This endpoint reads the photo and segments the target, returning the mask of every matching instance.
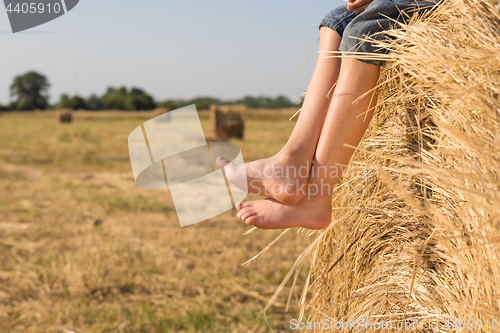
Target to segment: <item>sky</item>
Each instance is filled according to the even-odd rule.
[[[134,86],[145,90],[157,100],[210,96],[226,99],[236,99],[246,95],[287,96],[292,99],[305,91],[313,71],[318,49],[313,49],[319,37],[318,23],[330,10],[344,3],[342,0],[258,0],[251,1],[235,0],[177,0],[80,0],[79,4],[71,11],[57,19],[24,32],[12,34],[6,11],[0,8],[0,39],[2,43],[0,54],[0,103],[5,104],[11,100],[9,88],[15,76],[34,70],[48,77],[50,84],[51,103],[57,102],[61,93],[76,94],[86,97],[92,94],[102,95],[108,86]],[[295,76],[312,50],[313,54],[300,74]]]

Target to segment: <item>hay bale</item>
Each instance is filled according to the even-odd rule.
[[[244,127],[245,121],[244,116],[247,108],[243,105],[212,105],[210,110],[211,112],[212,133],[220,140],[227,140],[233,138],[244,139]]]
[[[442,332],[461,330],[445,327],[446,321],[482,319],[482,328],[475,326],[474,332],[490,332],[492,319],[500,318],[500,248],[498,244],[500,232],[500,148],[498,144],[500,129],[500,34],[498,29],[500,18],[497,3],[487,0],[448,0],[427,21],[417,21],[392,34],[397,38],[384,44],[394,50],[382,72],[379,106],[371,125],[333,197],[332,224],[319,234],[312,249],[313,257],[309,278],[312,300],[301,300],[304,307],[302,313],[310,321],[320,321],[329,317],[342,322],[364,319],[369,321],[420,322],[424,325],[438,321]],[[436,331],[415,326],[404,332]],[[360,332],[390,331],[362,326]]]
[[[73,120],[73,116],[72,111],[68,110],[63,110],[58,113],[57,117],[60,123],[71,123]]]

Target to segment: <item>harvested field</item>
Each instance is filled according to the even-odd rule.
[[[245,267],[240,266],[266,247],[281,231],[258,231],[243,236],[250,228],[238,220],[233,211],[199,224],[181,229],[176,218],[172,200],[167,192],[143,190],[134,184],[128,153],[127,139],[130,132],[152,115],[147,112],[82,112],[76,111],[73,123],[61,125],[53,113],[5,113],[0,119],[0,332],[270,332],[284,329],[291,318],[298,316],[298,304],[295,296],[290,299],[290,310],[286,313],[287,293],[283,294],[278,303],[263,316],[258,316],[297,257],[309,241],[306,233],[290,233],[281,239],[278,246],[267,251],[261,259]],[[233,141],[241,146],[246,159],[257,159],[274,153],[284,144],[294,125],[288,119],[292,111],[282,116],[247,120],[248,139]],[[205,132],[210,133],[209,113],[200,113]],[[307,272],[298,277],[297,288],[301,288]]]

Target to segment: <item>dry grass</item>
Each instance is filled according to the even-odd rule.
[[[196,225],[181,229],[176,218],[172,201],[167,192],[142,190],[134,184],[128,155],[127,138],[129,133],[149,117],[150,113],[88,112],[75,112],[75,123],[62,125],[58,123],[54,114],[48,113],[3,114],[0,120],[0,332],[271,332],[285,328],[289,319],[297,317],[297,302],[292,298],[290,312],[285,312],[286,294],[265,316],[257,317],[308,240],[306,235],[288,234],[260,260],[247,267],[241,266],[245,261],[260,251],[278,235],[279,231],[255,231],[243,237],[249,227],[239,222],[232,212]],[[285,142],[294,125],[286,120],[293,111],[280,118],[247,120],[247,140],[238,141],[246,159],[255,159],[274,154]],[[204,129],[210,132],[207,112],[201,116]],[[305,272],[299,280],[305,280]]]
[[[397,39],[385,45],[394,50],[382,75],[378,110],[371,126],[333,198],[333,221],[330,227],[318,236],[310,277],[314,296],[310,303],[317,311],[310,308],[308,320],[317,321],[330,317],[340,321],[367,319],[371,321],[424,322],[424,329],[412,328],[408,332],[424,331],[429,320],[440,322],[440,332],[462,331],[445,325],[447,321],[475,319],[483,319],[483,328],[475,327],[474,331],[492,332],[485,326],[486,320],[500,319],[500,32],[499,2],[488,0],[449,0],[429,18],[404,27],[394,33]],[[363,327],[360,331],[390,331]]]

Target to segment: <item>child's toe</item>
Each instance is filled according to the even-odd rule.
[[[217,165],[219,169],[224,170],[224,167],[230,163],[231,162],[227,160],[221,156],[218,156],[216,160],[216,165]]]
[[[248,225],[255,225],[257,221],[258,217],[255,215],[253,216],[251,216],[245,219],[245,223]]]
[[[239,209],[249,208],[254,206],[255,202],[256,201],[246,201],[248,202],[240,203],[241,207],[240,205],[241,208]]]
[[[237,216],[240,220],[244,221],[245,220],[244,217],[246,215],[249,213],[249,208],[243,208],[238,212]]]
[[[254,210],[247,209],[240,217],[241,220],[246,222],[246,220],[250,217],[255,216],[255,214],[256,214]]]

